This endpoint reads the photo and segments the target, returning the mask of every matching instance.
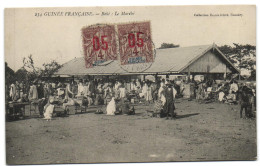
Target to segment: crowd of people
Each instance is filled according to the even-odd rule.
[[[134,114],[134,107],[130,107],[131,103],[155,103],[157,111],[164,117],[173,119],[176,115],[174,102],[176,98],[181,97],[184,90],[184,85],[167,79],[162,79],[154,81],[135,79],[128,82],[122,79],[120,80],[103,79],[85,80],[81,79],[76,81],[72,80],[68,80],[63,82],[49,82],[38,80],[33,81],[31,84],[26,84],[22,82],[15,81],[10,85],[7,97],[8,101],[23,102],[30,102],[38,105],[40,116],[50,119],[52,112],[53,114],[54,105],[59,103],[64,110],[68,106],[78,105],[82,106],[101,105],[107,106],[105,110],[97,110],[97,113],[105,113],[109,115],[114,115],[122,113],[132,115]],[[206,80],[208,81],[194,82],[194,97],[200,102],[209,100],[216,97],[220,102],[237,103],[239,100],[241,104],[241,112],[245,108],[247,117],[251,117],[252,113],[248,110],[252,110],[250,106],[252,106],[255,99],[255,90],[251,89],[244,85],[240,85],[235,81],[217,84],[214,80]]]
[[[194,93],[198,102],[210,102],[218,100],[218,101],[222,103],[235,104],[239,104],[241,105],[240,114],[241,119],[242,117],[242,113],[244,109],[246,118],[250,118],[254,116],[253,111],[256,106],[256,86],[250,83],[238,83],[237,81],[233,80],[232,80],[228,82],[217,83],[213,80],[210,80],[205,82],[201,82],[195,85],[195,88]]]
[[[62,105],[64,109],[68,106],[77,104],[82,105],[88,106],[93,105],[107,105],[107,109],[102,112],[107,112],[107,114],[112,114],[116,114],[118,110],[118,107],[113,109],[112,113],[111,113],[110,109],[114,105],[118,105],[126,109],[121,109],[121,112],[129,114],[133,114],[134,109],[123,105],[128,105],[131,103],[140,103],[144,102],[148,104],[152,103],[156,100],[160,100],[166,105],[164,109],[169,111],[174,109],[174,99],[177,92],[174,87],[174,83],[163,79],[155,82],[147,80],[142,82],[140,79],[132,80],[131,82],[127,82],[123,80],[103,80],[79,80],[77,81],[69,80],[65,82],[48,82],[37,80],[33,81],[30,86],[22,82],[14,81],[10,86],[9,93],[7,97],[8,101],[23,102],[29,102],[38,104],[39,112],[42,117],[46,111],[47,107],[45,106],[53,105],[58,100]],[[109,102],[114,102],[115,104],[109,104]]]

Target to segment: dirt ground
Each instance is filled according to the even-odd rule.
[[[257,153],[256,142],[256,123],[255,119],[239,119],[239,105],[232,105],[216,103],[200,104],[194,101],[190,101],[179,99],[176,103],[176,110],[178,117],[174,120],[166,120],[163,118],[154,118],[148,117],[146,111],[152,108],[152,105],[147,106],[143,104],[136,107],[136,115],[129,116],[125,115],[109,116],[102,114],[94,114],[95,108],[89,108],[87,113],[72,115],[65,117],[55,117],[52,121],[48,121],[38,118],[28,118],[16,121],[6,122],[6,148],[7,164],[39,164],[62,163],[126,162],[144,162],[167,161],[193,161],[216,160],[256,160]],[[26,114],[29,114],[28,109]]]

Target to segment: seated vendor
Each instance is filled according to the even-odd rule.
[[[66,109],[67,106],[71,106],[75,105],[76,101],[75,100],[71,98],[66,98],[68,99],[64,100],[64,102],[62,106],[63,106],[63,109]]]

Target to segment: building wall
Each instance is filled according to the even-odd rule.
[[[202,73],[225,73],[225,72],[229,73],[232,71],[228,68],[226,68],[226,64],[215,54],[209,51],[209,52],[202,56],[196,61],[187,68],[182,71],[187,72],[190,70],[191,73],[195,72]]]

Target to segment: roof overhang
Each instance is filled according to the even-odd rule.
[[[201,57],[209,51],[213,49],[214,50],[216,50],[225,61],[238,73],[240,73],[240,70],[235,67],[230,61],[218,48],[216,44],[214,44],[208,48],[203,52],[200,54],[195,58],[191,61],[185,66],[178,71],[180,73],[181,73],[186,69],[192,64],[195,62]]]

